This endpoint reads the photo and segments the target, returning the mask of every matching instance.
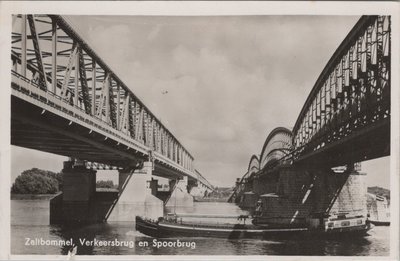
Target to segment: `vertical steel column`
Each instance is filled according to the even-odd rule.
[[[390,53],[390,19],[389,21],[390,17],[389,16],[385,16],[384,18],[383,25],[383,56],[388,57]]]
[[[346,55],[344,63],[344,85],[347,89],[349,87],[350,83],[350,50],[349,50]]]
[[[183,147],[180,148],[179,158],[179,162],[182,167],[183,165]]]
[[[176,150],[176,161],[179,165],[180,161],[180,145],[181,144],[177,143]]]
[[[378,22],[376,19],[372,27],[371,38],[371,42],[370,61],[372,65],[376,65],[378,61]]]
[[[105,106],[106,122],[109,123],[111,122],[110,111],[110,106],[109,108],[110,102],[109,95],[110,81],[109,76],[107,72],[105,72],[105,85],[103,86],[106,97],[105,97],[106,99]]]
[[[78,106],[79,98],[78,100],[79,94],[78,90],[79,78],[79,53],[80,51],[78,47],[77,55],[75,57],[75,89],[74,102],[74,106]]]
[[[27,17],[26,15],[22,15],[21,24],[22,22],[21,33],[21,73],[25,78],[26,76],[27,55],[26,57],[27,52]]]
[[[178,148],[178,162],[181,166],[182,164],[182,148],[180,145]]]
[[[167,132],[167,148],[168,152],[167,157],[170,159],[172,159],[171,146],[171,139],[168,134]]]
[[[359,90],[358,85],[358,41],[356,41],[356,42],[350,51],[351,56],[350,58],[350,62],[351,66],[350,67],[351,77],[350,81],[351,89],[351,112],[353,117],[357,114],[358,110],[358,98],[357,100]],[[354,120],[351,122],[355,123]]]
[[[96,63],[92,57],[92,109],[92,115],[95,115],[96,111]]]
[[[119,131],[120,127],[120,85],[117,81],[117,104],[116,108],[117,116],[117,128]]]
[[[364,33],[364,34],[361,39],[361,70],[364,74],[367,70],[367,36],[367,29]]]
[[[341,110],[342,110],[343,101],[343,97],[342,92],[343,92],[342,85],[342,63],[341,65],[342,60],[341,59],[335,69],[335,76],[336,94],[337,114],[336,120],[337,118],[337,124],[340,124],[342,120]]]
[[[55,19],[52,19],[52,84],[53,90],[52,90],[56,95],[57,83],[57,24]]]
[[[177,148],[177,144],[174,140],[174,152],[173,150],[174,156],[174,161],[177,162],[177,153],[178,155],[177,151],[178,153]]]
[[[152,150],[156,151],[156,135],[155,130],[156,132],[155,127],[155,120],[152,116],[151,121],[151,135],[152,147],[151,145]]]
[[[360,107],[361,111],[366,113],[365,116],[367,121],[369,118],[369,110],[368,106],[369,94],[369,86],[367,68],[367,54],[368,50],[367,45],[367,29],[365,29],[365,31],[362,37],[361,38],[361,47],[360,45],[361,51],[360,58],[361,62],[360,66],[362,83],[359,94],[361,99],[360,103]]]

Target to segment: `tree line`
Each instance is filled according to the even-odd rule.
[[[62,190],[63,184],[63,173],[57,173],[50,171],[35,168],[23,171],[15,180],[11,187],[11,193],[18,194],[54,194]],[[96,182],[96,188],[116,188],[112,180],[102,181],[104,180],[100,180]]]

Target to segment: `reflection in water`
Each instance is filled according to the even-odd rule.
[[[49,254],[56,255],[61,254],[66,255],[71,248],[70,246],[25,246],[25,238],[42,238],[46,240],[72,239],[78,246],[77,255],[315,255],[341,255],[345,256],[358,255],[378,255],[383,256],[389,254],[389,233],[390,227],[375,227],[369,232],[370,236],[364,238],[354,239],[327,240],[313,239],[291,240],[235,240],[211,238],[185,238],[155,239],[155,242],[165,242],[164,246],[156,247],[153,238],[144,235],[136,231],[134,222],[112,223],[97,224],[78,227],[67,227],[48,225],[48,201],[33,201],[15,200],[11,201],[12,209],[11,245],[13,254]],[[234,204],[209,202],[205,203],[195,203],[194,208],[167,208],[165,212],[208,214],[219,214],[234,215],[247,214]],[[81,245],[79,240],[90,241],[108,241],[131,242],[131,246],[115,246]],[[236,219],[225,220],[214,218],[208,222],[223,223],[237,223]],[[187,243],[187,246],[175,247],[168,247],[168,244],[177,244],[178,239],[182,243]],[[191,247],[194,243],[196,248]],[[28,210],[31,214],[27,216]]]

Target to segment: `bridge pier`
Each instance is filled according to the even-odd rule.
[[[261,195],[262,194],[259,188],[257,187],[261,185],[259,182],[249,181],[251,182],[246,182],[243,187],[243,190],[239,193],[239,197],[237,200],[238,203],[240,208],[246,209],[250,209],[254,208],[260,194]]]
[[[85,224],[102,222],[107,221],[114,222],[133,222],[137,214],[148,218],[155,219],[163,215],[163,201],[155,197],[157,190],[157,180],[152,179],[152,162],[145,162],[141,169],[126,171],[120,171],[119,176],[119,193],[106,192],[108,193],[96,192],[96,171],[87,169],[85,165],[79,161],[65,161],[63,171],[63,193],[52,199],[50,203],[50,223],[55,224]]]
[[[261,179],[273,179],[266,182],[254,182],[254,187],[253,192],[261,202],[261,216],[258,220],[258,222],[280,225],[306,225],[312,219],[317,219],[326,217],[337,218],[362,216],[366,217],[366,197],[365,174],[352,170],[348,170],[342,173],[335,172],[329,168],[325,169],[296,169],[291,167],[287,168],[284,167],[276,173],[272,173],[270,177],[264,177]],[[272,182],[276,174],[276,182]]]
[[[51,200],[50,219],[50,223],[92,223],[97,222],[97,218],[94,205],[96,189],[96,171],[87,169],[83,163],[77,160],[76,162],[70,161],[65,161],[64,166],[62,171],[63,175],[63,187],[62,189],[63,193]]]
[[[157,192],[157,180],[152,179],[153,162],[143,162],[143,168],[132,171],[119,171],[119,197],[106,221],[115,222],[130,222],[134,221],[136,215],[144,216],[148,218],[155,219],[163,215],[163,201],[159,199],[155,196]]]
[[[169,199],[166,203],[166,206],[178,206],[189,207],[193,207],[194,203],[194,199],[192,195],[191,196],[188,190],[188,178],[189,177],[185,176],[181,179],[177,180],[175,184],[172,188],[173,190],[171,195]]]
[[[201,199],[207,196],[208,191],[207,187],[203,184],[199,182],[198,181],[197,185],[192,187],[190,191],[190,195],[191,195],[195,198]]]

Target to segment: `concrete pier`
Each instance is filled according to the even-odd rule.
[[[336,173],[330,169],[322,170],[296,170],[289,168],[283,168],[279,173],[279,178],[275,186],[266,187],[263,194],[256,194],[262,203],[261,207],[262,215],[259,221],[276,224],[305,224],[310,217],[324,215],[327,213],[332,217],[344,217],[366,216],[366,197],[365,174],[354,171],[349,171],[341,173]]]
[[[156,181],[152,176],[152,162],[144,162],[142,168],[134,171],[120,171],[119,176],[119,197],[108,218],[107,221],[112,222],[131,222],[135,220],[135,216],[138,215],[153,219],[163,216],[163,201],[156,197],[157,185]]]
[[[168,201],[166,202],[166,206],[178,206],[193,207],[194,201],[194,199],[192,195],[188,192],[188,178],[184,175],[183,179],[177,180],[177,182]]]
[[[207,194],[208,190],[206,186],[200,183],[201,184],[197,184],[197,186],[192,187],[192,189],[190,191],[190,195],[191,195],[195,198],[204,198]]]
[[[245,209],[252,209],[254,208],[259,197],[259,195],[251,191],[247,191],[249,192],[244,192],[241,196],[240,200],[239,201],[239,207]]]
[[[126,171],[120,171],[119,176],[119,192],[96,192],[96,171],[86,169],[86,165],[71,161],[64,162],[63,175],[63,193],[52,199],[50,203],[50,223],[55,224],[82,223],[113,222],[133,222],[137,214],[148,218],[155,219],[163,215],[163,201],[154,196],[157,192],[157,182],[152,175],[152,162],[144,162],[141,169]]]
[[[83,164],[78,164],[80,162],[66,161],[62,170],[63,176],[63,193],[51,200],[51,204],[50,219],[51,223],[88,223],[97,222],[95,213],[94,204],[96,189],[96,171],[87,169]]]

